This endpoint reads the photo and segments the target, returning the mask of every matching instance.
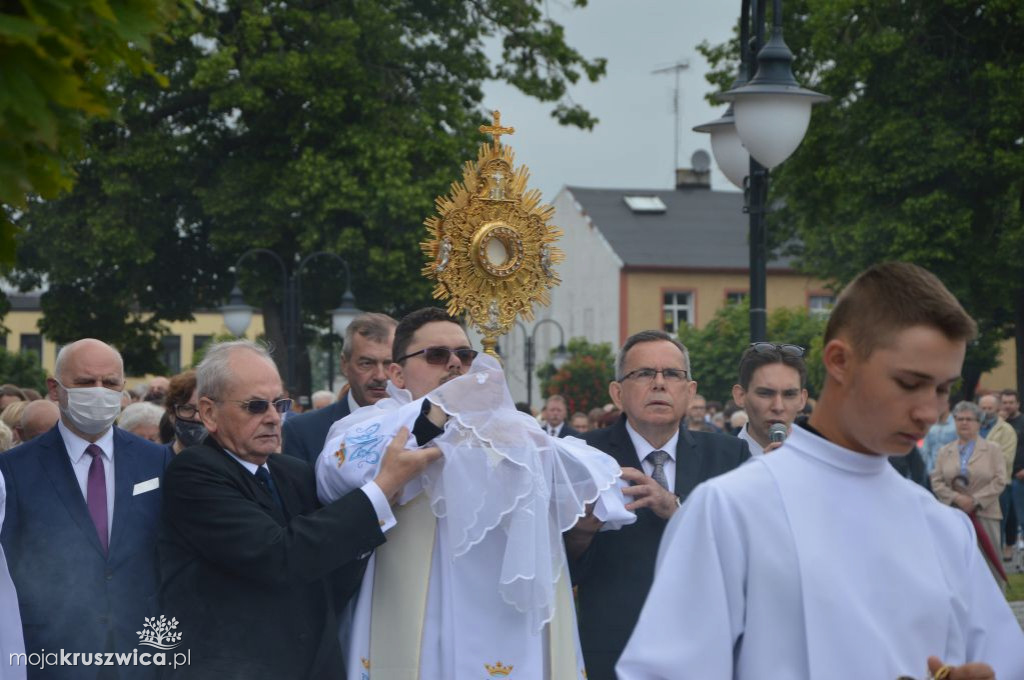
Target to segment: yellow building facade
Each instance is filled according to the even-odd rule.
[[[172,375],[192,365],[194,354],[214,337],[230,334],[219,311],[195,311],[193,321],[167,322],[168,332],[162,339],[161,358]],[[4,340],[7,351],[12,353],[31,352],[39,356],[41,366],[48,375],[52,375],[59,346],[41,335],[38,324],[43,316],[39,308],[23,304],[14,304],[2,321],[8,330]],[[250,339],[254,339],[264,332],[262,314],[254,313],[246,335]],[[129,388],[147,381],[151,376],[130,376],[127,381]]]

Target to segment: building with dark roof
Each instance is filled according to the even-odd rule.
[[[656,327],[674,333],[684,321],[702,328],[722,306],[741,300],[749,291],[748,215],[743,210],[742,193],[711,191],[708,173],[679,170],[676,190],[606,189],[565,186],[556,197],[554,222],[565,234],[558,244],[566,253],[566,260],[557,268],[563,283],[552,291],[552,306],[536,310],[540,318],[554,318],[564,329],[566,339],[582,336],[593,342],[610,342],[616,350],[631,333]],[[802,307],[826,314],[835,297],[823,282],[796,272],[786,257],[767,262],[767,308]],[[541,362],[561,338],[552,323],[537,329],[536,355]],[[506,364],[514,397],[525,395],[523,369],[516,360]],[[500,342],[504,354],[513,358],[522,355],[524,335],[515,331]]]

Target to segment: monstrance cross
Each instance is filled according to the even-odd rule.
[[[513,127],[502,127],[500,112],[496,110],[493,113],[493,125],[483,125],[478,128],[481,133],[492,135],[495,151],[500,147],[500,137],[507,134],[509,135],[514,134],[515,130]]]

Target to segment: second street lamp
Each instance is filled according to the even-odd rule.
[[[287,390],[295,389],[298,377],[296,368],[299,334],[302,322],[301,313],[301,275],[306,265],[315,258],[324,257],[332,258],[342,265],[346,276],[346,287],[339,307],[331,310],[333,332],[343,337],[348,325],[361,312],[355,306],[354,296],[351,291],[351,278],[348,263],[337,254],[324,251],[318,251],[304,256],[290,273],[283,259],[273,251],[261,247],[244,252],[237,260],[234,267],[236,273],[242,262],[252,256],[263,255],[275,260],[280,269],[284,295],[281,318],[287,346],[285,384]],[[220,308],[226,326],[236,336],[243,336],[252,318],[253,308],[245,304],[241,288],[236,284],[233,289],[228,303]]]
[[[766,276],[767,242],[764,219],[767,206],[768,172],[791,155],[801,143],[808,127],[812,105],[830,100],[828,96],[801,87],[792,73],[793,54],[783,40],[782,21],[782,0],[773,0],[772,35],[766,45],[764,38],[767,0],[743,0],[741,7],[741,75],[729,90],[719,94],[718,98],[731,104],[723,118],[694,128],[698,131],[712,134],[712,150],[720,167],[732,183],[745,189],[745,212],[749,213],[750,287],[750,341],[766,341]],[[741,177],[743,157],[736,147],[737,139],[749,153],[749,165],[745,180]]]
[[[537,329],[546,323],[553,324],[559,331],[559,344],[552,359],[553,364],[557,370],[563,365],[568,358],[568,354],[565,343],[564,330],[558,322],[550,318],[538,320],[529,332],[521,322],[516,321],[516,326],[523,331],[524,341],[524,367],[526,372],[527,406],[532,408],[532,381],[536,358],[535,354]]]

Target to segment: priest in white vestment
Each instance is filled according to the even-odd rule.
[[[620,470],[614,459],[574,438],[556,439],[545,434],[534,418],[516,411],[497,360],[470,350],[464,332],[455,322],[430,318],[418,328],[397,328],[390,397],[353,413],[333,426],[317,465],[318,493],[326,503],[373,479],[386,446],[394,437],[413,432],[406,447],[436,445],[444,456],[401,492],[395,514],[397,525],[385,528],[388,541],[374,553],[341,635],[349,678],[381,680],[443,680],[492,677],[527,680],[585,678],[561,533],[573,526],[591,502],[610,530],[634,521],[619,490]],[[422,427],[428,415],[435,427]]]
[[[903,455],[929,428],[959,377],[967,341],[974,335],[975,324],[936,277],[910,264],[890,263],[872,268],[856,279],[839,298],[826,330],[823,357],[827,373],[821,398],[807,426],[795,426],[782,448],[699,486],[668,525],[660,548],[654,583],[638,623],[616,670],[621,680],[760,680],[765,679],[894,680],[901,676],[920,679],[948,664],[954,677],[1024,679],[1024,634],[987,569],[969,518],[902,477],[888,464],[887,455]]]
[[[0,545],[0,680],[23,680],[26,676],[25,664],[15,665],[11,663],[12,655],[25,653],[23,634],[16,591],[10,575],[3,547]],[[5,513],[6,490],[4,478],[0,473],[0,529],[2,529]]]

